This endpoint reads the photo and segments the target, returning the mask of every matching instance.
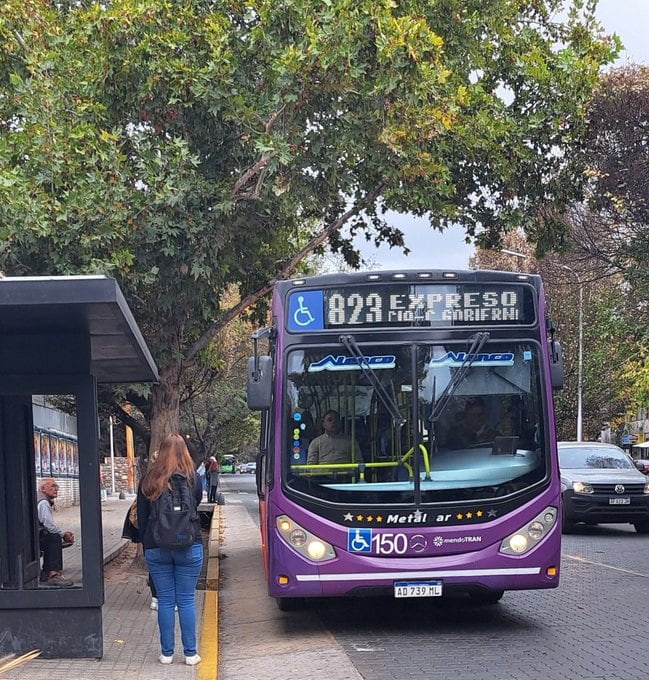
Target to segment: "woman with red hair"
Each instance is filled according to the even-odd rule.
[[[157,592],[158,602],[158,622],[160,633],[161,648],[160,663],[169,664],[173,661],[175,630],[175,607],[177,606],[186,665],[197,665],[202,659],[197,653],[196,628],[195,590],[204,558],[199,519],[195,520],[194,532],[195,540],[188,548],[170,549],[159,547],[155,541],[150,518],[152,503],[158,499],[166,489],[171,489],[173,475],[180,474],[186,477],[193,490],[193,498],[198,506],[202,498],[201,482],[183,437],[179,434],[170,434],[161,442],[157,457],[150,465],[138,488],[137,501],[138,526],[144,550],[145,559]]]

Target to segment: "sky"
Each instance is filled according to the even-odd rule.
[[[405,240],[412,253],[405,257],[400,249],[391,249],[386,246],[377,248],[358,237],[356,244],[360,249],[362,256],[372,264],[372,268],[381,269],[427,268],[450,269],[466,269],[474,247],[465,243],[465,231],[460,227],[453,227],[441,233],[432,230],[424,219],[416,218],[412,216],[389,213],[391,223],[401,228],[405,235]],[[599,0],[597,16],[606,32],[617,34],[623,43],[624,48],[614,66],[623,66],[630,63],[649,64],[649,0]]]

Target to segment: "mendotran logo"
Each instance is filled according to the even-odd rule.
[[[361,364],[374,369],[388,369],[396,367],[396,355],[387,355],[356,357],[341,355],[335,357],[330,354],[319,361],[311,364],[308,369],[308,372],[330,371],[338,371],[361,370]]]
[[[492,366],[514,366],[514,353],[509,352],[495,353],[486,353],[472,354],[464,352],[448,352],[441,357],[432,360],[429,364],[433,367],[442,366],[459,366],[468,361],[472,362],[473,365]]]

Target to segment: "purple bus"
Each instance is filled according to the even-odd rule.
[[[553,588],[560,582],[560,480],[557,459],[552,390],[563,386],[562,354],[546,311],[541,277],[535,275],[488,271],[448,271],[430,270],[335,274],[277,282],[272,297],[272,326],[253,333],[254,353],[248,364],[248,407],[262,412],[257,477],[264,563],[269,593],[283,610],[294,608],[303,598],[385,594],[400,598],[433,597],[460,590],[481,603],[496,603],[506,590]]]

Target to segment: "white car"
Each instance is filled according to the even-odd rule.
[[[559,465],[561,476],[562,500],[562,525],[564,533],[569,533],[577,522],[583,522],[587,524],[610,523],[631,523],[639,534],[649,534],[649,479],[640,472],[626,453],[616,445],[591,442],[558,442]]]

